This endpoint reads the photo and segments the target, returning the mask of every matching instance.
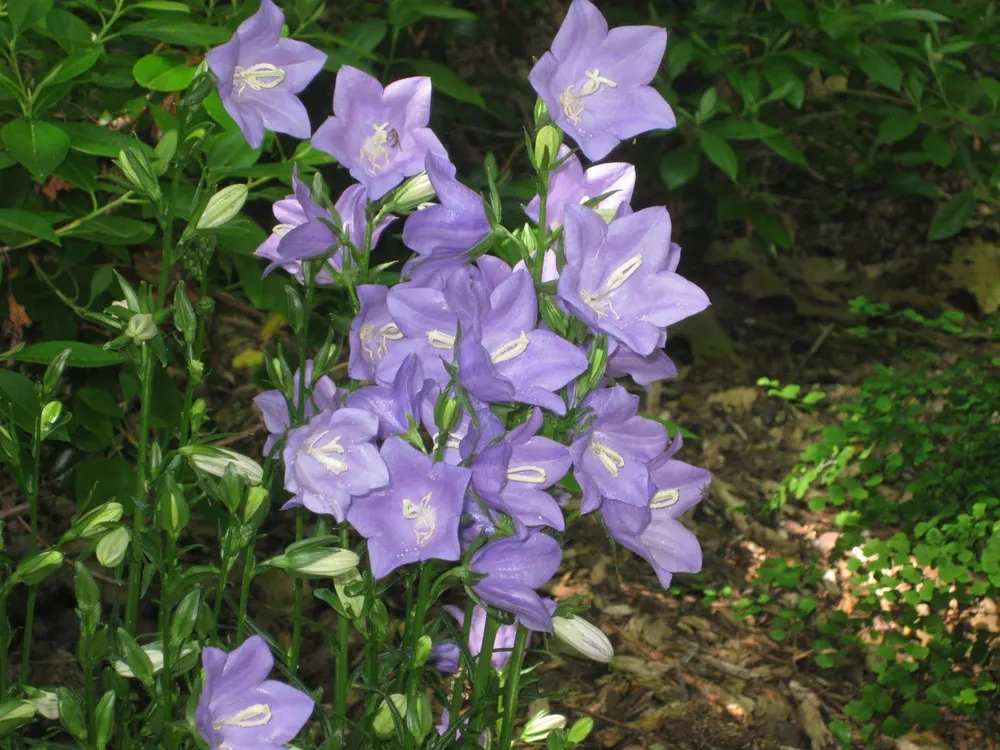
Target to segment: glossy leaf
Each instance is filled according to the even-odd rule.
[[[674,190],[684,186],[696,176],[700,168],[701,160],[699,152],[690,148],[684,147],[666,154],[660,161],[659,168],[662,181],[668,190]]]
[[[37,214],[27,211],[12,209],[0,209],[0,234],[5,234],[9,232],[15,232],[43,239],[57,245],[61,244],[58,236],[53,229],[49,221]]]
[[[195,76],[196,67],[185,65],[181,59],[151,54],[143,57],[137,61],[133,67],[133,75],[137,83],[144,87],[154,91],[167,92],[181,91],[187,88]]]
[[[902,112],[897,114],[891,115],[881,122],[879,128],[877,136],[877,144],[891,144],[903,140],[915,132],[920,122],[916,115],[908,112]]]
[[[63,130],[48,122],[22,117],[10,122],[3,127],[2,138],[7,151],[30,172],[36,181],[43,181],[63,160],[70,150],[70,139]]]
[[[124,360],[118,353],[105,350],[101,347],[81,342],[69,341],[47,341],[25,347],[16,353],[12,358],[17,361],[47,364],[64,350],[69,349],[70,355],[67,365],[71,367],[91,368],[111,366],[120,364]]]

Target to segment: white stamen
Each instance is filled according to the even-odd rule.
[[[430,505],[433,493],[429,492],[423,497],[418,505],[407,499],[403,498],[403,517],[415,520],[413,528],[418,546],[425,544],[435,531],[436,525],[436,512]]]
[[[465,436],[457,435],[453,432],[449,432],[445,447],[452,449],[459,450],[461,445],[461,440]],[[439,432],[436,432],[431,435],[432,445],[432,449],[436,451],[439,444]]]
[[[438,330],[434,330],[426,332],[426,338],[433,348],[452,350],[455,345],[455,336],[450,335]]]
[[[567,118],[575,125],[579,125],[585,109],[582,99],[599,92],[602,86],[613,88],[617,87],[617,83],[609,78],[601,76],[598,69],[585,72],[586,80],[577,88],[572,85],[568,87],[559,95],[558,100]]]
[[[524,331],[521,332],[518,338],[508,342],[495,351],[491,356],[492,363],[497,364],[509,361],[519,356],[525,352],[529,344],[529,341]]]
[[[380,361],[388,349],[388,341],[394,341],[403,339],[403,334],[394,322],[389,322],[378,329],[371,323],[364,323],[359,331],[359,336],[363,350],[368,354],[370,359],[374,362]],[[377,345],[374,344],[375,339],[379,339]]]
[[[333,454],[344,455],[345,451],[340,444],[341,438],[338,434],[321,446],[320,442],[330,431],[323,431],[312,440],[306,452],[329,471],[335,474],[342,474],[348,471],[349,466],[343,459],[337,458]]]
[[[230,726],[242,728],[253,728],[263,726],[269,723],[272,717],[271,708],[266,704],[253,704],[234,715],[212,723],[212,727],[217,730],[221,730],[223,727]]]
[[[584,290],[580,291],[581,300],[588,306],[600,317],[605,317],[607,313],[603,310],[605,303],[616,318],[620,317],[612,306],[610,296],[623,286],[627,281],[641,266],[643,262],[642,254],[638,253],[630,258],[612,272],[599,291],[595,293]]]
[[[625,460],[619,453],[595,441],[591,441],[589,445],[589,449],[599,460],[613,478],[618,478],[621,469],[625,467]]]
[[[387,122],[380,125],[373,125],[374,132],[363,144],[360,151],[361,160],[367,160],[369,164],[368,173],[374,174],[389,166],[390,157],[386,146],[389,140],[388,129],[391,123]],[[381,158],[382,164],[378,163]]]
[[[535,465],[523,465],[509,468],[506,475],[509,480],[514,481],[531,484],[544,484],[547,480],[547,474],[543,467]]]
[[[650,509],[661,509],[668,508],[674,505],[680,500],[680,494],[679,489],[673,489],[661,490],[654,494],[649,503]]]
[[[234,68],[233,82],[237,89],[236,94],[240,96],[248,85],[255,92],[275,88],[285,79],[285,72],[280,68],[268,63],[259,63],[248,68],[243,68],[238,66]]]
[[[393,340],[400,340],[403,338],[403,334],[394,322],[391,322],[386,324],[379,329],[379,333],[384,339]]]
[[[283,223],[275,225],[272,229],[272,234],[278,237],[283,237],[290,231],[296,227],[293,225]]]

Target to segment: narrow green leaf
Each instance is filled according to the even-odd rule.
[[[804,167],[809,165],[805,155],[785,136],[780,134],[764,138],[763,142],[778,154],[787,160]]]
[[[82,122],[64,122],[57,125],[68,137],[73,150],[97,156],[117,158],[122,150],[131,147],[145,151],[148,157],[152,158],[152,149],[140,140],[130,135],[116,132],[100,126]]]
[[[30,118],[19,118],[5,125],[2,131],[2,139],[8,152],[30,172],[36,181],[42,182],[63,160],[70,150],[70,140],[64,131],[52,124]]]
[[[937,12],[925,9],[911,8],[900,8],[892,11],[883,16],[883,20],[919,20],[929,22],[939,22],[950,23],[951,19],[949,17]]]
[[[7,12],[8,20],[11,25],[14,37],[18,36],[23,29],[32,25],[46,16],[52,8],[53,0],[7,0]]]
[[[135,36],[162,42],[190,47],[195,46],[212,46],[224,43],[230,38],[230,32],[224,28],[187,21],[145,20],[130,24],[122,28],[119,33],[125,36]]]
[[[919,118],[913,113],[901,112],[889,116],[880,123],[876,143],[885,145],[892,144],[902,140],[913,134],[919,125]]]
[[[49,222],[43,217],[31,212],[12,209],[0,209],[0,232],[16,232],[43,239],[58,245],[62,244]]]
[[[710,128],[711,132],[727,140],[746,140],[761,139],[781,135],[781,131],[774,127],[762,123],[730,118],[718,123]]]
[[[76,236],[112,245],[129,245],[141,243],[149,239],[155,231],[154,225],[139,220],[121,216],[102,215],[93,218],[66,233],[66,236]]]
[[[932,221],[928,233],[928,238],[933,241],[946,239],[955,235],[963,229],[973,215],[977,201],[975,195],[971,192],[967,192],[956,195],[948,202],[939,208]]]
[[[162,11],[184,13],[188,14],[192,11],[186,3],[179,2],[172,0],[145,0],[129,6],[128,10],[144,9]]]
[[[66,366],[85,368],[97,368],[118,365],[124,360],[117,352],[108,351],[99,346],[76,341],[47,341],[25,347],[15,354],[12,358],[17,361],[46,364],[67,349],[71,352]]]
[[[68,56],[49,71],[41,85],[55,85],[69,81],[88,71],[97,61],[100,57],[101,49],[93,49]]]
[[[702,149],[711,161],[735,182],[739,168],[739,159],[728,142],[713,133],[703,130],[699,134],[699,142]]]
[[[5,414],[8,410],[12,415],[14,422],[22,429],[29,432],[33,431],[41,407],[37,390],[33,383],[21,375],[11,370],[0,370],[0,408]]]
[[[859,57],[859,64],[862,70],[870,79],[898,92],[902,83],[902,70],[894,58],[882,50],[865,44],[861,49]]]
[[[666,188],[670,190],[679,189],[693,179],[697,174],[701,165],[700,153],[693,149],[684,147],[668,153],[660,160],[659,169],[661,178]]]

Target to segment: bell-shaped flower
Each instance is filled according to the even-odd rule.
[[[300,731],[311,716],[314,706],[313,700],[303,692],[281,682],[267,679],[273,667],[273,657],[264,639],[256,634],[230,653],[211,647],[201,650],[205,678],[195,714],[195,723],[199,734],[212,750],[282,750]]]
[[[662,453],[667,442],[666,429],[661,423],[638,416],[639,397],[628,393],[621,385],[610,388],[597,390],[588,395],[581,405],[593,413],[593,418],[584,430],[578,433],[570,447],[575,476],[583,491],[580,512],[589,513],[598,509],[604,500],[608,498],[639,507],[647,506],[649,482],[649,464]]]
[[[253,399],[253,403],[260,409],[269,434],[264,446],[264,454],[268,455],[276,442],[290,426],[290,416],[286,399],[279,390],[270,390],[261,393]],[[323,375],[313,384],[311,395],[307,400],[304,415],[307,419],[320,411],[332,411],[340,406],[343,395],[330,377]],[[293,403],[298,404],[301,380],[301,371],[296,371],[293,380]],[[307,359],[305,369],[307,381],[311,382],[313,371],[313,361]]]
[[[389,483],[383,487],[353,501],[346,520],[368,541],[368,550],[372,573],[376,579],[381,579],[402,565],[433,559],[456,561],[461,553],[458,536],[458,530],[464,496],[472,474],[469,469],[431,461],[430,457],[397,437],[390,437],[382,444],[381,455],[388,469]]]
[[[649,466],[650,485],[648,506],[641,508],[608,499],[602,507],[602,516],[606,529],[616,541],[642,557],[652,565],[662,586],[668,589],[673,575],[678,572],[695,573],[702,568],[702,552],[698,539],[679,520],[683,514],[702,499],[704,490],[713,477],[708,471],[671,458],[683,444],[679,434],[667,450]]]
[[[657,73],[666,48],[667,34],[664,28],[651,26],[627,26],[609,30],[605,18],[590,0],[574,0],[550,48],[528,74],[532,86],[545,103],[554,122],[577,142],[588,159],[595,161],[602,159],[620,142],[650,130],[674,128],[676,122],[674,114],[662,95],[649,85]]]
[[[285,16],[271,0],[261,0],[259,11],[242,23],[230,41],[206,53],[207,64],[217,79],[217,88],[224,107],[236,123],[252,148],[261,147],[266,129],[305,139],[311,136],[311,127],[307,111],[297,96],[321,70],[326,60],[326,54],[304,42],[280,38]]]
[[[336,411],[319,413],[306,424],[289,433],[283,455],[285,466],[285,488],[294,495],[281,509],[303,506],[315,513],[332,515],[342,523],[353,499],[389,484],[389,473],[379,451],[372,442],[378,432],[378,418],[366,411],[344,407]]]
[[[446,159],[429,152],[426,158],[426,171],[437,195],[439,203],[431,204],[411,214],[404,224],[402,239],[404,244],[420,256],[406,266],[408,271],[428,261],[439,261],[435,265],[452,266],[459,265],[467,259],[470,250],[489,235],[491,227],[486,216],[482,197],[456,179],[456,168]]]
[[[706,308],[710,301],[700,288],[669,270],[671,221],[665,207],[653,207],[616,219],[609,225],[593,210],[580,206],[567,206],[565,213],[565,242],[566,264],[562,270],[558,288],[559,296],[570,310],[593,329],[604,332],[642,356],[650,355],[660,342],[664,328]]]
[[[513,614],[521,624],[530,630],[541,632],[552,632],[552,612],[551,599],[547,602],[535,591],[554,576],[561,562],[562,552],[558,541],[538,531],[531,531],[522,538],[511,536],[488,543],[473,554],[469,567],[472,572],[486,576],[471,586],[476,594],[486,603]]]
[[[517,629],[515,625],[501,625],[496,632],[491,659],[492,667],[500,672],[508,660],[515,641]],[[450,641],[435,645],[431,653],[431,662],[439,671],[452,673],[459,671],[460,661],[460,649],[457,643]],[[469,655],[475,659],[482,650],[487,614],[486,609],[477,605],[473,610],[467,647]],[[461,608],[451,605],[446,605],[441,608],[457,621],[459,633],[464,628],[465,614]]]
[[[422,406],[429,393],[436,387],[434,381],[424,378],[423,369],[418,358],[414,355],[409,355],[398,369],[391,386],[372,385],[363,387],[349,395],[346,401],[347,406],[367,411],[378,418],[378,438],[383,439],[393,435],[407,435],[412,427],[418,425],[422,411]]]
[[[444,364],[453,362],[458,325],[458,317],[446,298],[443,290],[409,282],[396,285],[388,293],[386,302],[389,315],[396,323],[401,335],[399,339],[382,357],[375,374],[377,382],[383,385],[391,385],[398,369],[408,355],[415,355],[420,359],[425,375],[443,386],[447,384],[449,376]],[[464,268],[455,274],[464,273]]]
[[[313,146],[335,157],[366,190],[372,200],[378,200],[408,177],[415,176],[425,170],[425,157],[429,151],[446,159],[446,150],[428,126],[431,101],[431,78],[415,77],[396,81],[383,88],[375,77],[344,64],[337,73],[333,102],[333,113],[311,138]]]
[[[607,377],[615,379],[630,376],[636,384],[647,387],[659,381],[676,377],[677,373],[676,366],[663,350],[666,340],[665,330],[659,344],[650,354],[643,356],[617,341],[609,341],[609,354],[606,371]]]
[[[403,338],[403,334],[391,317],[387,304],[388,287],[381,285],[357,285],[356,290],[361,309],[352,322],[349,334],[350,349],[348,363],[348,374],[350,378],[360,381],[374,381],[376,369],[392,345]]]
[[[608,221],[628,210],[635,185],[636,175],[635,167],[627,163],[601,163],[584,170],[580,161],[567,146],[561,146],[556,159],[562,163],[549,176],[546,206],[546,224],[553,229],[562,225],[566,205],[579,205],[603,195],[609,194],[595,206],[595,210]],[[536,224],[539,220],[540,197],[536,195],[524,210]]]

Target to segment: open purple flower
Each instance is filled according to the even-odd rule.
[[[393,435],[406,435],[412,427],[419,424],[422,404],[436,384],[423,376],[423,369],[418,358],[414,355],[409,355],[403,362],[397,371],[391,387],[376,385],[362,387],[348,396],[346,405],[369,412],[378,418],[378,437],[383,439]]]
[[[535,590],[551,579],[558,569],[562,555],[561,548],[556,540],[538,531],[531,531],[524,537],[506,537],[489,543],[474,553],[470,563],[470,571],[486,576],[473,585],[473,589],[484,602],[515,615],[518,621],[531,631],[552,632],[551,608]]]
[[[592,410],[594,418],[587,428],[578,434],[569,449],[575,469],[574,475],[583,490],[580,512],[589,513],[598,509],[606,497],[631,505],[645,507],[648,499],[649,479],[648,465],[663,452],[668,438],[663,424],[637,416],[640,399],[620,386],[593,391],[583,402],[583,407]]]
[[[352,499],[389,484],[389,472],[373,441],[378,431],[378,420],[374,415],[358,409],[345,407],[333,412],[324,412],[315,416],[305,425],[290,432],[283,454],[285,466],[285,488],[295,496],[283,505],[282,510],[303,505],[314,513],[333,515],[339,523],[344,520]]]
[[[472,473],[468,469],[443,463],[437,463],[398,437],[390,437],[383,443],[381,454],[389,473],[389,484],[353,501],[347,517],[349,522],[367,541],[372,574],[379,580],[403,564],[433,559],[456,561],[460,555],[458,528],[465,493]]]
[[[613,340],[609,341],[609,356],[605,375],[611,378],[631,377],[636,384],[647,387],[658,381],[675,377],[677,373],[676,366],[663,350],[666,340],[664,331],[660,343],[650,354],[642,356],[619,342]]]
[[[279,390],[270,390],[261,393],[252,400],[260,410],[269,434],[264,446],[264,455],[269,454],[274,445],[290,426],[290,416],[286,399]],[[333,411],[341,405],[341,394],[332,379],[325,375],[319,378],[313,387],[311,396],[307,401],[304,414],[307,418],[321,411]],[[293,377],[293,394],[294,404],[298,405],[298,397],[301,380],[301,372],[297,371]],[[313,369],[313,360],[307,360],[305,370],[307,379],[311,381]]]
[[[501,671],[509,658],[515,640],[517,629],[515,625],[501,625],[496,632],[491,660],[493,668]],[[455,672],[459,670],[460,650],[456,642],[446,642],[433,646],[430,659],[437,669],[444,672]],[[473,611],[467,647],[470,655],[474,658],[481,652],[487,616],[486,609],[477,605]],[[465,615],[461,608],[451,605],[446,605],[442,608],[457,621],[460,630],[464,627]]]
[[[391,317],[387,304],[388,287],[381,285],[358,285],[356,289],[361,309],[352,322],[349,334],[350,347],[348,365],[348,376],[359,381],[374,381],[376,369],[392,345],[403,338],[403,334]]]
[[[593,210],[580,206],[567,206],[565,212],[565,238],[566,264],[562,271],[558,288],[559,296],[571,311],[594,329],[604,332],[642,356],[650,355],[659,343],[664,328],[706,308],[710,302],[702,289],[667,269],[671,258],[670,238],[671,224],[669,215],[664,207],[653,207],[616,219],[609,225]]]
[[[307,111],[296,95],[303,90],[322,68],[326,60],[326,54],[303,42],[280,38],[285,16],[271,0],[262,0],[258,12],[242,23],[230,41],[209,51],[205,58],[216,79],[219,95],[226,110],[236,123],[252,148],[259,148],[263,141],[265,128],[302,139],[310,138],[311,128]]]
[[[530,72],[529,79],[534,89],[544,101],[554,122],[577,142],[591,161],[601,160],[621,141],[651,130],[673,128],[676,123],[674,114],[662,96],[649,84],[656,74],[666,49],[667,35],[665,29],[652,26],[627,26],[610,30],[602,14],[590,0],[574,0],[554,40],[550,51],[546,52]]]
[[[264,639],[256,634],[230,653],[211,647],[202,649],[202,663],[206,675],[195,715],[195,722],[199,734],[212,750],[282,750],[299,732],[312,714],[314,702],[307,694],[281,682],[266,679],[273,668],[273,657]]]
[[[345,64],[338,70],[333,101],[334,114],[313,135],[312,142],[315,147],[335,157],[366,189],[372,200],[378,200],[407,177],[424,172],[426,155],[429,151],[446,159],[446,150],[428,126],[431,100],[431,80],[427,77],[415,77],[395,81],[383,89],[376,78]]]
[[[549,227],[556,228],[562,224],[565,206],[581,204],[605,194],[612,194],[598,203],[595,208],[608,222],[619,213],[628,210],[635,184],[636,174],[634,165],[623,163],[605,163],[595,165],[584,171],[581,163],[568,147],[561,145],[556,160],[563,160],[559,167],[550,173],[546,205],[546,221]],[[539,221],[540,198],[536,195],[526,207],[525,212],[535,222]]]

